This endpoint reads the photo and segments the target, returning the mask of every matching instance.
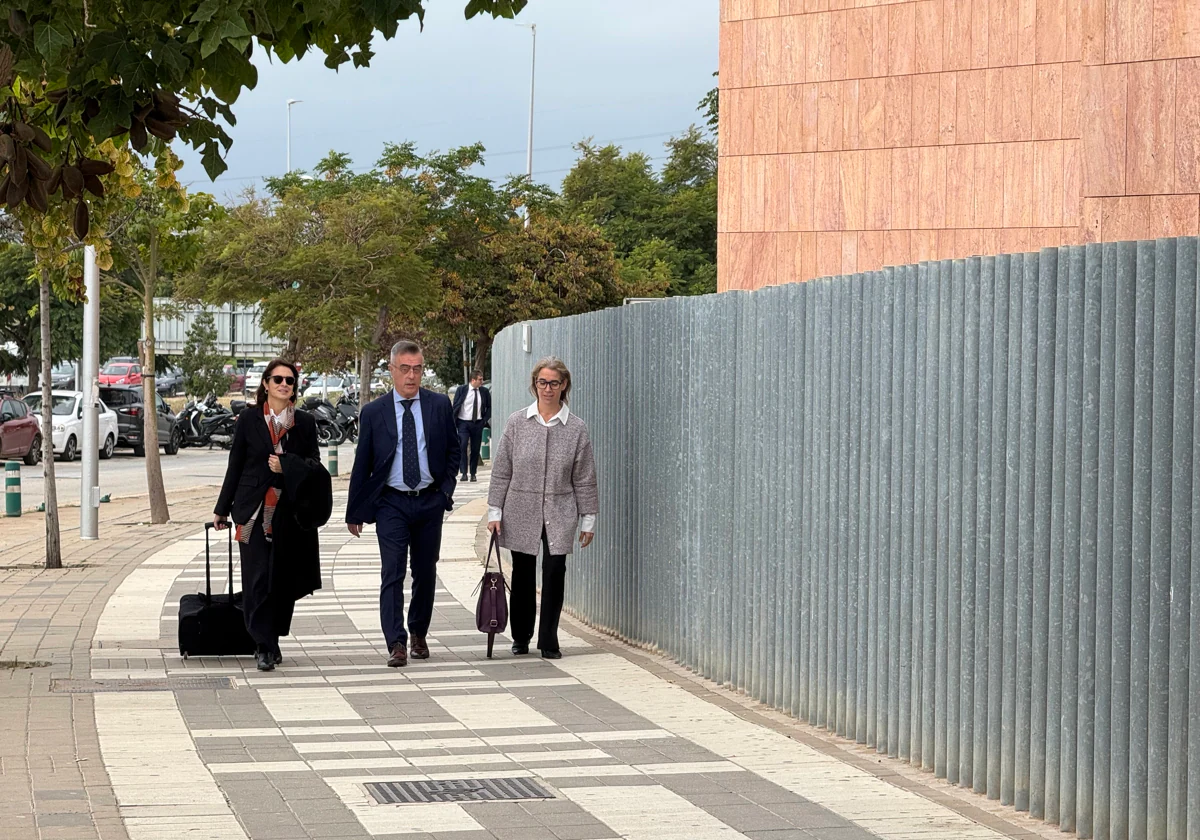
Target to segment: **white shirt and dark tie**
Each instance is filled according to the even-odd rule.
[[[479,389],[473,386],[470,386],[463,403],[459,411],[458,419],[466,421],[476,421],[482,419],[482,403]]]
[[[430,469],[419,394],[410,399],[402,397],[398,391],[393,391],[398,441],[397,455],[392,463],[387,485],[402,491],[412,491],[421,490],[432,485],[433,481]],[[411,486],[405,479],[405,424],[406,402],[412,415],[415,431],[415,439],[419,478],[416,486]],[[409,481],[415,477],[410,474]]]

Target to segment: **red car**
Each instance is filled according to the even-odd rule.
[[[0,461],[9,458],[23,458],[26,465],[33,466],[39,463],[42,455],[42,444],[39,421],[24,402],[11,397],[0,398]]]
[[[99,385],[136,385],[142,383],[142,370],[140,365],[136,363],[110,363],[103,368],[99,375]]]

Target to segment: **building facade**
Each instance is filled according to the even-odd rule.
[[[1200,0],[922,0],[884,4],[867,0],[721,0],[720,64],[719,289],[758,287],[917,261],[1037,249],[1046,246],[1200,233]]]

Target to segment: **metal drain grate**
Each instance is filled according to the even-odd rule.
[[[501,778],[497,779],[463,779],[432,781],[417,781],[366,783],[365,787],[378,804],[392,804],[545,799],[555,798],[552,793],[532,778]]]
[[[51,692],[66,693],[135,692],[139,691],[236,689],[237,685],[232,677],[169,677],[154,679],[103,679],[99,680],[77,679],[55,679],[51,681]]]

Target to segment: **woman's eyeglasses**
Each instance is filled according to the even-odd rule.
[[[268,378],[276,385],[286,384],[293,387],[296,381],[294,377],[288,376],[274,375]]]
[[[539,389],[544,389],[557,390],[564,384],[561,380],[553,380],[537,379],[536,384]]]

